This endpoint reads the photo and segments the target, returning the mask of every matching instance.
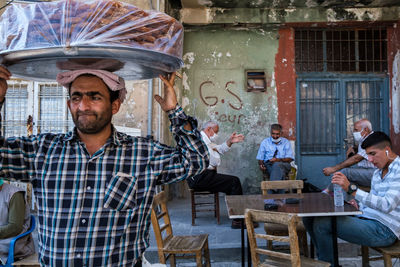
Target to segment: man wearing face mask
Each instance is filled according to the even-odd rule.
[[[272,124],[270,130],[271,136],[263,140],[259,148],[257,156],[259,167],[262,171],[266,171],[269,176],[271,181],[274,180],[283,180],[287,175],[291,168],[290,162],[294,160],[294,157],[291,145],[288,139],[281,137],[282,130],[282,126],[279,124]]]
[[[362,142],[371,134],[373,133],[371,123],[366,119],[362,119],[354,123],[354,133],[353,131],[354,140],[358,145],[358,153],[353,155],[349,157],[344,161],[336,165],[331,167],[327,167],[323,169],[323,173],[328,176],[340,170],[350,181],[360,186],[371,187],[371,179],[374,172],[376,168],[372,163],[368,161],[367,155],[365,151],[361,146]],[[347,154],[353,152],[351,147]],[[328,190],[332,190],[329,187]]]
[[[187,179],[187,182],[190,188],[199,191],[222,192],[228,195],[242,195],[242,186],[239,178],[235,176],[217,173],[217,168],[221,162],[221,155],[229,151],[232,144],[242,142],[244,139],[244,135],[235,133],[237,132],[232,133],[228,140],[219,145],[214,143],[218,135],[219,129],[219,124],[213,121],[208,121],[203,126],[201,132],[202,139],[207,146],[210,157],[209,165],[207,169],[198,175]],[[232,228],[237,229],[241,227],[241,220],[232,220]]]

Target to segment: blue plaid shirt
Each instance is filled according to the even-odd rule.
[[[128,136],[113,129],[113,134],[102,148],[91,156],[74,131],[66,134],[43,134],[36,136],[4,139],[0,137],[0,176],[19,179],[31,179],[38,204],[39,261],[43,266],[132,266],[149,245],[149,232],[151,208],[156,185],[179,181],[199,173],[208,166],[209,157],[207,150],[196,127],[197,122],[185,114],[179,106],[168,114],[171,121],[171,128],[178,146],[170,147],[145,138]],[[182,128],[186,122],[190,122],[193,128],[190,132]]]

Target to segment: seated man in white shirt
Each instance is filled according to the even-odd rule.
[[[388,246],[394,243],[400,236],[400,157],[393,152],[390,138],[384,132],[374,132],[365,139],[362,144],[362,148],[365,149],[368,156],[368,160],[374,164],[378,169],[374,172],[371,182],[371,189],[369,193],[359,189],[355,183],[350,182],[344,174],[337,172],[332,176],[332,183],[340,185],[344,191],[353,196],[359,203],[359,209],[364,213],[359,216],[337,216],[337,236],[345,241],[370,247],[380,246]],[[332,242],[331,221],[330,217],[313,217],[309,218],[303,218],[303,222],[317,249],[318,259],[333,263],[333,251]]]
[[[210,162],[208,168],[200,174],[196,176],[186,179],[190,188],[199,191],[222,192],[228,195],[242,195],[242,188],[240,180],[238,177],[230,175],[218,173],[217,168],[221,162],[221,155],[229,151],[233,143],[238,143],[244,141],[244,135],[235,133],[235,132],[222,144],[218,145],[213,142],[217,137],[219,130],[219,124],[213,121],[207,121],[202,128],[201,133],[203,140],[207,146],[210,156]],[[232,228],[240,228],[241,223],[239,219],[232,221]]]

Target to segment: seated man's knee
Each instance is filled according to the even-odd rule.
[[[313,221],[313,230],[316,236],[320,235],[324,235],[331,232],[331,221],[330,217],[315,217]]]
[[[283,168],[289,166],[287,165],[291,163],[286,162],[275,162],[273,165],[273,167]]]
[[[235,176],[234,177],[232,181],[233,186],[236,187],[240,187],[241,189],[241,182],[239,178]]]
[[[348,176],[348,180],[350,177],[349,168],[345,168],[339,171],[339,172],[343,173],[347,178]]]
[[[232,181],[232,191],[231,193],[235,195],[239,195],[243,194],[242,189],[241,182],[239,178],[235,176],[233,176]]]

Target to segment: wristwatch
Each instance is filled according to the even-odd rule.
[[[349,188],[348,186],[347,194],[351,194],[356,191],[357,191],[358,188],[356,184],[352,183],[350,183]]]

